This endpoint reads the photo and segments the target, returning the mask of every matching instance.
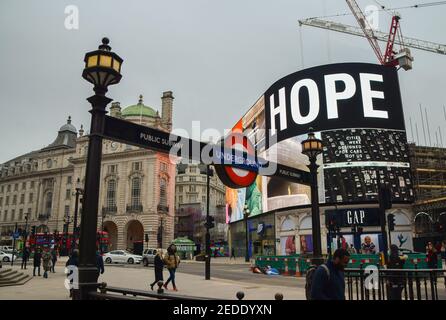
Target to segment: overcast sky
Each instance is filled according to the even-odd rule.
[[[1,0],[0,8],[0,163],[25,153],[45,146],[53,141],[59,128],[70,114],[77,129],[82,124],[88,129],[90,116],[88,103],[85,99],[92,94],[92,86],[81,78],[84,53],[96,49],[103,35],[109,37],[111,46],[124,60],[121,83],[110,88],[108,96],[125,106],[137,103],[139,94],[144,94],[144,103],[160,110],[162,91],[172,90],[174,95],[174,127],[189,129],[193,120],[200,120],[202,128],[216,128],[220,130],[231,127],[269,86],[281,77],[305,67],[338,62],[378,62],[366,39],[305,27],[299,32],[298,19],[309,17],[344,13],[349,11],[344,0],[299,1],[295,0],[166,0],[120,1],[112,0],[79,1],[49,0],[42,1]],[[415,60],[411,72],[399,71],[408,138],[412,139],[409,118],[418,123],[420,142],[424,143],[418,103],[428,108],[432,144],[436,143],[434,130],[442,127],[443,144],[446,145],[446,123],[444,113],[446,83],[444,75],[446,68],[446,56],[412,49]],[[446,6],[400,10],[403,35],[446,44],[445,21]],[[66,5],[76,5],[79,10],[79,30],[67,30],[64,25]],[[398,7],[430,1],[380,0],[387,7]],[[380,15],[380,30],[389,30],[390,16],[383,11]],[[357,25],[352,15],[329,19]],[[362,8],[369,4],[377,4],[374,0],[358,0]]]

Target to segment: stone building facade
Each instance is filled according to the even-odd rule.
[[[174,219],[175,165],[169,161],[168,155],[112,141],[104,140],[103,147],[98,223],[98,229],[109,232],[110,249],[127,249],[139,251],[142,246],[157,247],[166,247],[173,239]],[[31,226],[37,226],[37,232],[60,232],[68,228],[72,231],[76,182],[79,178],[82,187],[85,180],[86,159],[88,148],[88,138],[82,127],[78,132],[69,119],[65,125],[60,128],[56,140],[49,146],[13,159],[0,166],[0,241],[9,242],[11,232],[17,223],[19,228],[25,229],[25,217],[28,216],[28,231]],[[168,91],[162,95],[162,114],[150,107],[145,105],[141,95],[137,104],[121,109],[119,101],[112,103],[109,115],[169,132],[172,126],[173,98],[172,92]],[[81,221],[81,215],[79,211],[78,226]],[[145,243],[146,233],[149,241]]]
[[[198,244],[204,242],[205,233],[205,229],[204,225],[206,213],[206,184],[207,180],[206,169],[206,165],[198,164],[178,164],[177,167],[175,191],[175,206],[176,210],[175,231],[175,236],[186,236]],[[227,240],[227,231],[225,203],[225,196],[226,188],[215,172],[210,181],[210,214],[215,218],[215,228],[210,230],[212,240]]]

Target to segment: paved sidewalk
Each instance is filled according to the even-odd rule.
[[[253,261],[252,259],[251,262],[245,262],[245,259],[243,258],[230,259],[229,257],[221,257],[213,258],[212,256],[211,260],[211,264],[245,264],[249,266],[250,265],[255,263],[254,259]],[[195,263],[202,264],[206,263],[204,261],[186,260],[182,260],[181,263]]]
[[[255,283],[239,282],[228,280],[224,280],[213,278],[210,280],[204,280],[204,276],[200,276],[185,274],[178,272],[176,278],[177,285],[179,290],[178,294],[191,295],[214,298],[236,300],[235,293],[242,290],[245,294],[245,300],[259,299],[264,300],[274,299],[274,295],[279,292],[283,294],[285,299],[305,299],[305,294],[302,288],[285,287],[264,285],[260,285]],[[60,267],[58,263],[56,270],[56,274],[50,273],[48,279],[36,276],[24,285],[20,286],[0,287],[0,300],[9,299],[17,300],[21,299],[34,300],[40,299],[47,300],[69,300],[68,293],[64,286],[65,275],[63,273],[64,268]],[[152,268],[148,269],[144,268],[139,269],[119,268],[106,268],[106,272],[99,279],[100,282],[105,282],[110,286],[143,290],[149,290],[149,283],[153,281],[154,273]],[[32,268],[29,268],[24,271],[32,276]],[[169,273],[164,272],[165,281]],[[20,270],[20,266],[14,266],[14,269]]]

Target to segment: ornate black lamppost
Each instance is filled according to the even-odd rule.
[[[316,138],[314,133],[310,132],[307,139],[302,142],[302,153],[308,157],[310,162],[308,166],[310,171],[311,181],[311,194],[312,216],[312,227],[313,249],[313,257],[312,264],[319,265],[323,263],[321,244],[321,234],[320,217],[319,208],[318,193],[317,172],[318,166],[316,163],[317,156],[322,152],[322,141]]]
[[[82,74],[83,78],[94,85],[93,89],[95,94],[87,99],[92,104],[91,115],[92,113],[88,150],[84,193],[83,200],[83,209],[81,213],[80,243],[79,244],[80,253],[79,260],[79,291],[73,295],[75,299],[89,299],[88,293],[92,291],[96,291],[97,274],[96,259],[96,241],[98,209],[100,178],[100,169],[101,163],[103,134],[105,121],[106,107],[112,100],[104,95],[108,90],[108,86],[119,83],[122,76],[120,72],[123,60],[116,54],[111,51],[111,47],[108,45],[109,39],[103,38],[102,43],[96,51],[88,52],[85,56],[85,67]]]

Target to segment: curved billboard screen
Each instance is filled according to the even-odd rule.
[[[358,203],[377,200],[377,186],[380,180],[390,184],[394,201],[410,203],[413,199],[413,193],[404,118],[397,73],[396,68],[364,63],[341,63],[310,68],[293,73],[277,81],[266,91],[237,123],[234,129],[242,130],[256,147],[257,153],[266,159],[302,170],[307,170],[308,159],[301,151],[301,141],[306,139],[308,131],[314,131],[323,144],[323,151],[317,160],[320,167],[318,175],[319,189],[319,203]],[[280,208],[311,203],[310,187],[274,177],[261,177],[262,181],[257,183],[256,193],[262,193],[262,205],[257,204],[257,209],[249,212],[265,212]],[[235,191],[228,189],[228,220],[232,222],[242,219],[246,191],[239,190],[236,198]]]

